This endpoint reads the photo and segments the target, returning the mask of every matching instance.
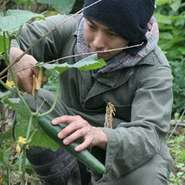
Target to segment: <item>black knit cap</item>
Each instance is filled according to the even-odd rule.
[[[125,39],[129,42],[129,45],[138,44],[143,42],[146,43],[147,41],[145,35],[147,31],[147,24],[153,14],[154,10],[154,1],[156,0],[101,0],[100,2],[96,2],[99,0],[84,0],[84,7],[86,7],[94,3],[96,4],[84,9],[83,13],[85,17],[90,18],[103,24],[110,28],[111,30],[119,35]]]

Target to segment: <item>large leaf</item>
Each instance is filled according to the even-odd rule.
[[[157,19],[160,24],[164,24],[171,25],[172,23],[172,16],[167,16],[157,13],[156,16]]]
[[[6,100],[4,100],[5,103],[10,105],[12,108],[16,113],[16,123],[14,131],[14,134],[17,140],[20,136],[21,136],[26,138],[28,127],[30,116],[30,114],[26,107],[23,103],[19,98],[9,98]],[[58,144],[47,135],[39,125],[36,117],[35,119],[34,117],[31,129],[31,135],[33,135],[33,136],[30,143],[28,144],[31,146],[37,146],[49,148],[53,150],[56,150],[59,146]]]
[[[60,73],[62,73],[71,68],[76,68],[83,71],[86,71],[98,69],[103,67],[107,64],[106,63],[103,59],[97,59],[97,55],[96,54],[85,58],[74,64],[62,63],[64,64],[43,64],[43,67],[48,70],[51,71],[56,71]]]
[[[51,0],[53,1],[49,0],[37,0],[37,2],[47,4],[59,11],[59,12],[67,14],[71,12],[72,9],[75,2],[75,0]]]
[[[37,14],[29,11],[23,10],[9,10],[6,12],[6,16],[3,15],[3,12],[0,12],[0,34],[1,36],[3,32],[8,32],[10,34],[17,32],[20,27],[21,26],[26,22],[32,18],[38,17],[42,18],[44,17],[40,14]]]

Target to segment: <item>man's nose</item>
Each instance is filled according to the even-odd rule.
[[[97,51],[101,51],[105,50],[106,46],[106,40],[105,35],[101,32],[97,32],[94,37],[93,41],[92,45],[93,43],[93,48]]]

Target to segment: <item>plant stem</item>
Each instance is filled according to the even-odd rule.
[[[21,152],[19,159],[19,172],[22,173],[23,172],[24,160],[24,152]]]
[[[7,45],[6,41],[7,43],[6,38],[6,34],[7,36],[6,32],[3,32],[3,47],[5,54],[4,53],[5,59],[4,57],[5,60],[5,62],[8,66],[8,54]],[[8,38],[8,40],[9,40],[9,39]]]
[[[46,115],[52,112],[54,109],[56,105],[59,95],[59,88],[60,90],[59,85],[57,85],[57,88],[54,101],[50,109],[46,112],[39,114],[38,113],[38,117],[41,117]]]
[[[10,174],[9,165],[7,168],[7,184],[10,185]]]
[[[31,113],[29,120],[27,131],[26,136],[26,140],[27,142],[30,136],[32,124],[33,119],[33,115]]]
[[[25,151],[25,147],[24,147],[22,152],[20,156],[19,168],[19,172],[23,175],[21,175],[23,183],[25,182],[25,170],[23,169],[25,165],[26,160]],[[30,136],[31,130],[33,119],[33,115],[31,114],[29,118],[29,121],[26,134],[26,141],[28,141]]]

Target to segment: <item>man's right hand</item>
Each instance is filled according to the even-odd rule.
[[[37,70],[33,67],[35,66],[37,62],[35,58],[32,56],[27,54],[23,56],[20,61],[13,65],[12,70],[16,78],[16,81],[19,87],[24,91],[31,94],[32,93],[33,83],[33,75],[35,75],[37,74]],[[10,51],[10,62],[12,63],[24,52],[18,48],[11,48]]]

